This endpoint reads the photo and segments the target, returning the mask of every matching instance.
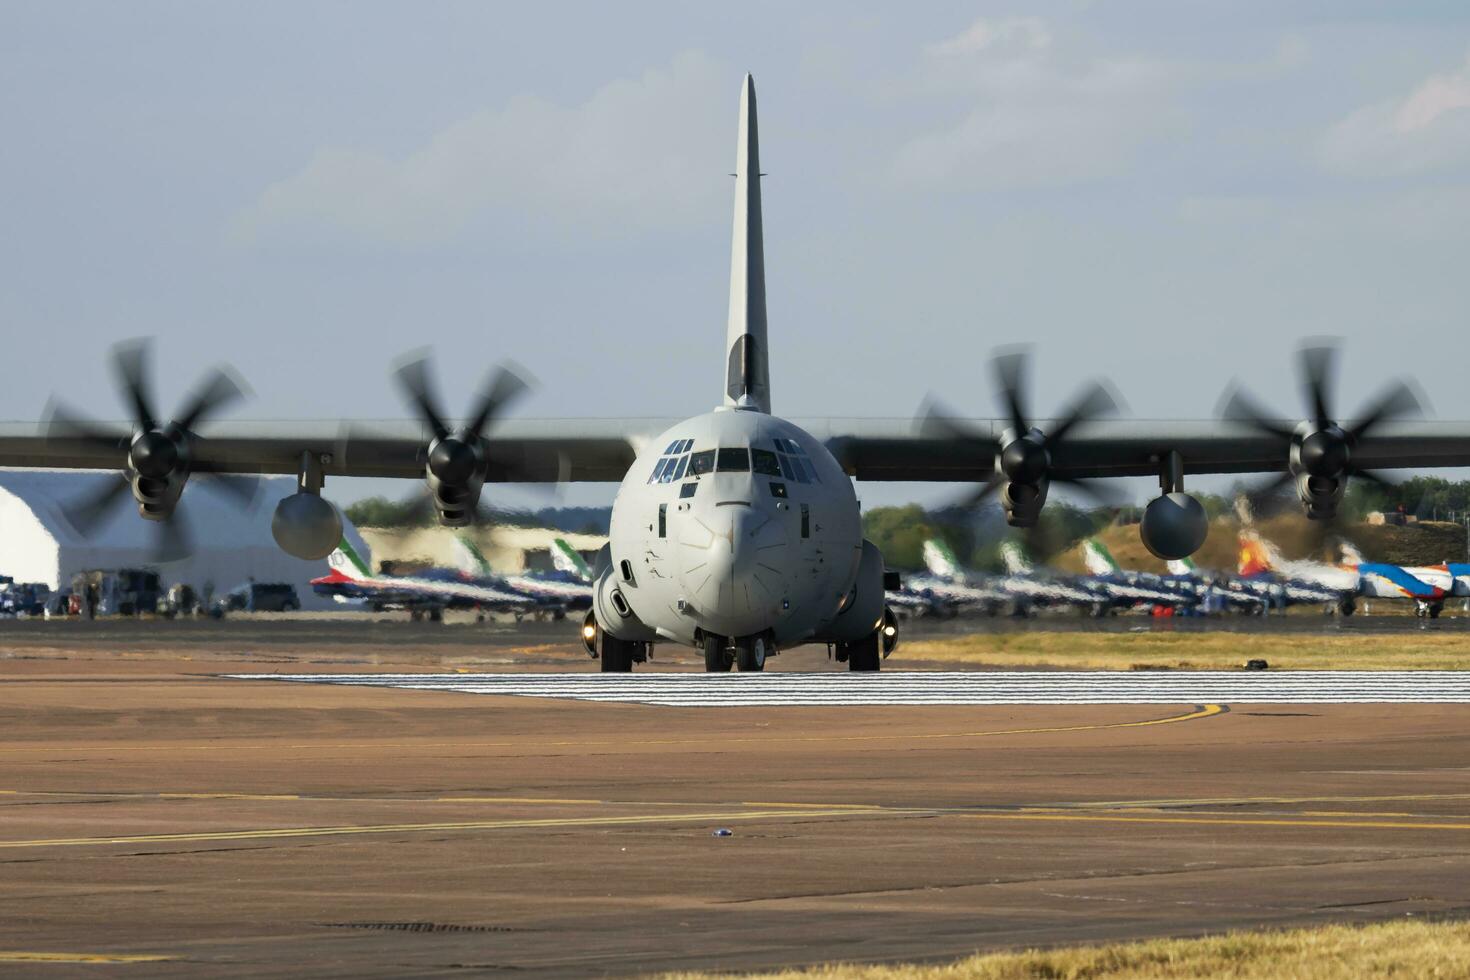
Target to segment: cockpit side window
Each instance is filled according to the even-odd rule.
[[[781,471],[776,454],[771,451],[757,448],[751,450],[753,470],[757,474],[773,476],[781,476]]]
[[[750,468],[750,457],[749,450],[744,447],[722,447],[717,450],[717,470],[721,472],[748,472]]]
[[[714,471],[715,455],[715,450],[705,450],[691,454],[688,472],[694,475],[702,475]]]

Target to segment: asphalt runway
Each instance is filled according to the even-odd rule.
[[[294,625],[306,641],[240,622],[194,641],[160,623],[108,642],[6,628],[0,643],[0,969],[136,976],[457,975],[621,975],[693,967],[744,969],[837,960],[947,959],[983,949],[1320,922],[1463,915],[1470,910],[1470,706],[1459,703],[1290,704],[1240,701],[1139,704],[880,704],[680,706],[353,684],[231,679],[227,674],[430,675],[451,685],[472,672],[538,686],[542,674],[592,668],[550,626],[478,632],[476,644],[434,641],[461,631],[389,631],[370,643],[355,629]],[[903,686],[907,674],[869,678],[669,674],[668,684],[816,684],[814,691],[857,680]],[[783,655],[785,670],[827,670],[820,650]],[[567,683],[606,687],[609,679],[586,673]]]

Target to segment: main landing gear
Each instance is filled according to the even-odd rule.
[[[835,657],[840,662],[846,661],[850,672],[876,672],[880,670],[881,662],[881,640],[879,631],[873,633],[857,641],[839,642],[835,645]]]
[[[600,670],[604,673],[627,673],[632,671],[634,663],[643,663],[647,661],[649,643],[642,641],[632,641],[620,640],[605,633],[600,636]]]

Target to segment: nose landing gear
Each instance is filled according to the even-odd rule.
[[[728,672],[735,666],[742,672],[763,672],[767,657],[773,650],[767,635],[729,639],[711,634],[704,634],[703,641],[706,672]]]

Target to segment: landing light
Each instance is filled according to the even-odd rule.
[[[589,623],[583,626],[582,631],[583,638],[586,640],[591,640],[595,638],[597,630],[597,627],[593,624]]]
[[[888,637],[892,637],[896,635],[897,631],[893,625],[888,625],[883,628],[884,635]]]

